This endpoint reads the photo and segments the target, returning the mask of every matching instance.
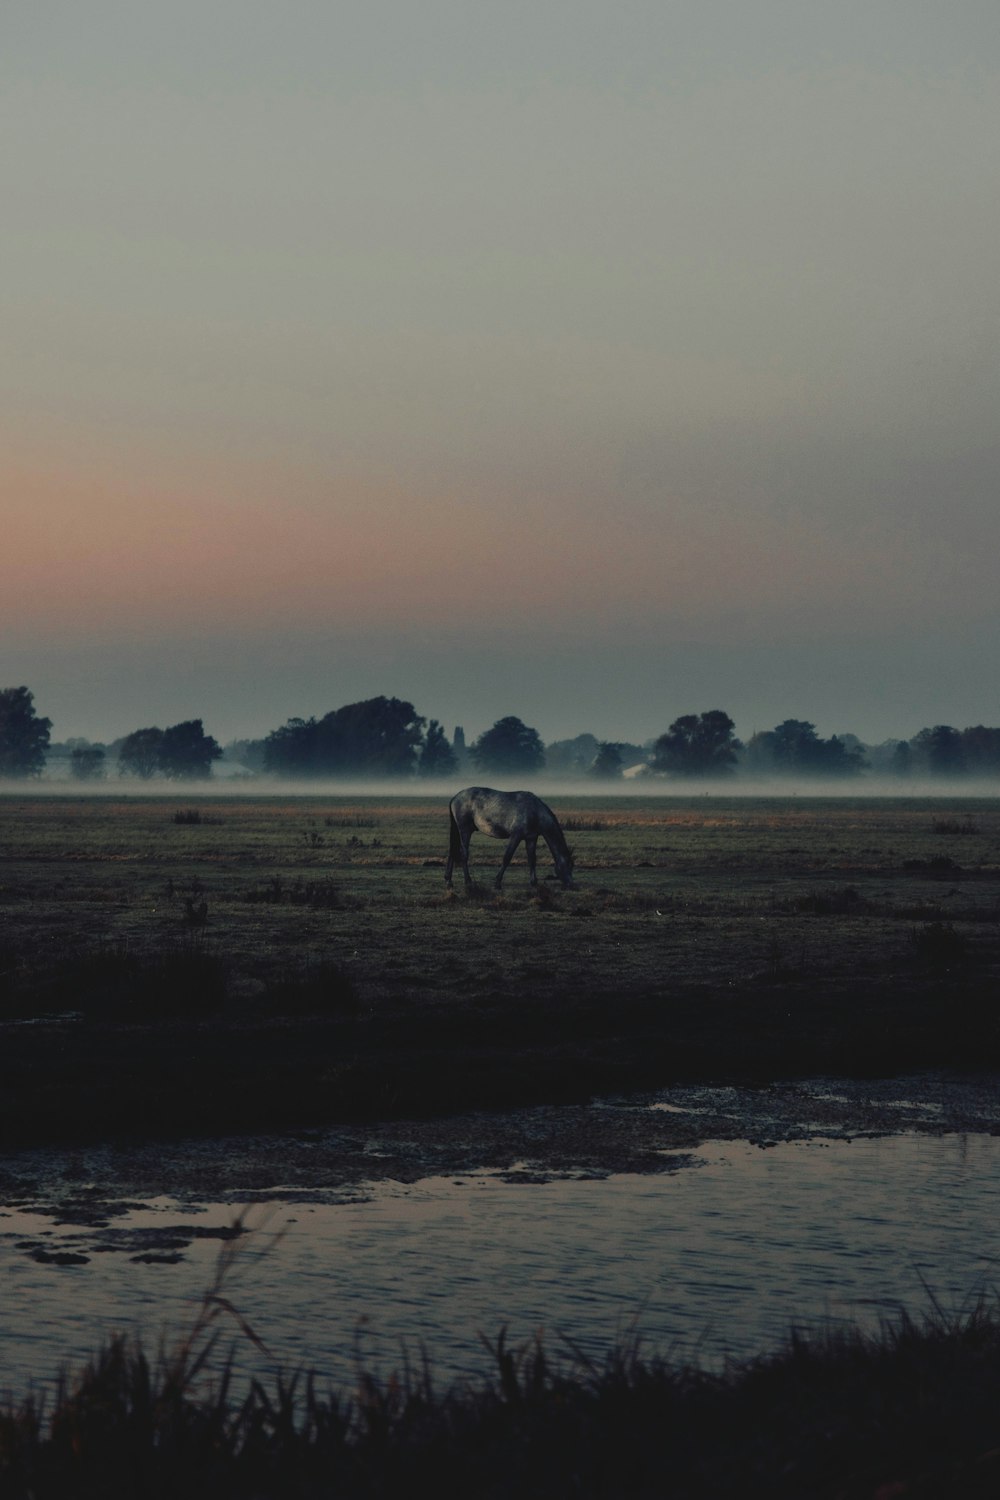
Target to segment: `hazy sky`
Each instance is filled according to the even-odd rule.
[[[578,732],[643,739],[685,712],[724,707],[745,735],[792,715],[875,740],[937,722],[1000,724],[1000,632],[997,628],[1000,422],[1000,7],[992,0],[170,0],[5,0],[0,13],[2,144],[0,686],[28,683],[56,735],[104,737],[197,716],[222,741],[385,692],[474,735],[504,714],[520,715],[549,739]]]

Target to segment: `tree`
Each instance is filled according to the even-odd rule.
[[[735,766],[741,742],[734,736],[734,721],[720,709],[686,715],[675,720],[666,733],[656,739],[650,764],[654,771],[687,776],[714,776],[730,774]]]
[[[224,754],[221,748],[213,737],[205,734],[202,719],[196,719],[179,723],[166,729],[160,741],[158,755],[159,768],[170,780],[205,779],[211,776],[213,762]]]
[[[747,747],[747,764],[749,769],[764,772],[791,773],[810,776],[854,776],[868,768],[864,753],[855,737],[850,737],[855,743],[851,748],[836,734],[827,740],[820,740],[812,723],[790,719],[784,721],[773,730],[754,734]]]
[[[126,736],[120,746],[118,756],[118,770],[121,775],[134,775],[144,780],[151,779],[160,769],[159,753],[164,731],[156,726],[137,730]]]
[[[267,736],[264,747],[264,762],[266,770],[291,777],[372,775],[405,778],[413,774],[425,722],[410,703],[394,698],[377,697],[331,711],[319,720],[290,719],[286,725]]]
[[[962,732],[962,745],[966,768],[970,774],[986,776],[996,776],[1000,771],[1000,729],[978,725],[964,728]]]
[[[621,752],[617,743],[601,742],[598,746],[597,753],[588,771],[588,775],[596,779],[611,780],[621,778],[623,769]]]
[[[70,762],[70,771],[73,778],[82,781],[102,780],[106,774],[106,751],[102,745],[78,745],[71,751]]]
[[[900,778],[908,778],[912,775],[913,765],[913,753],[908,741],[899,741],[893,750],[890,765],[892,774]]]
[[[962,734],[951,725],[938,725],[931,728],[921,729],[910,743],[918,761],[924,764],[931,775],[945,777],[961,776],[967,772]]]
[[[38,717],[34,707],[33,695],[26,686],[0,690],[0,777],[27,777],[39,775],[44,768],[46,752],[50,741],[51,719]]]
[[[464,728],[456,725],[452,740],[452,748],[456,761],[456,770],[461,773],[468,765],[469,753],[466,744]]]
[[[265,767],[265,741],[261,739],[234,739],[223,746],[223,759],[228,762],[237,764],[251,772],[261,772]]]
[[[590,733],[583,733],[573,738],[550,743],[545,748],[545,767],[549,774],[569,777],[581,777],[586,774],[598,753],[599,743],[596,736]]]
[[[429,778],[454,776],[458,768],[458,760],[438,720],[430,719],[417,766],[417,774],[422,777]]]
[[[517,774],[542,770],[546,764],[544,747],[538,732],[513,715],[497,721],[491,728],[480,735],[471,748],[472,759],[478,769],[503,774]]]
[[[322,768],[316,764],[318,752],[317,722],[314,717],[307,720],[293,716],[286,724],[271,732],[264,740],[263,767],[265,771],[295,778],[319,774]]]
[[[321,740],[327,747],[332,770],[341,774],[407,777],[413,775],[426,721],[408,701],[381,696],[342,707],[319,722]]]

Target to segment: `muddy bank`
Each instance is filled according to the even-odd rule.
[[[46,1144],[70,1145],[337,1128],[534,1106],[586,1105],[591,1098],[659,1088],[721,1082],[762,1087],[779,1078],[830,1076],[883,1077],[935,1067],[1000,1068],[1000,1035],[994,984],[945,974],[870,982],[833,976],[823,985],[782,977],[748,987],[699,985],[606,994],[587,989],[560,989],[540,971],[522,986],[501,985],[475,1002],[433,990],[366,997],[349,1010],[339,1004],[317,1014],[323,994],[276,995],[264,1007],[226,1005],[220,1012],[137,1022],[118,1015],[66,1013],[0,1024],[0,1140],[6,1148]]]
[[[781,1142],[815,1138],[846,1139],[903,1132],[1000,1134],[1000,1077],[937,1072],[886,1080],[818,1079],[774,1084],[765,1088],[684,1086],[645,1095],[603,1100],[587,1106],[540,1107],[501,1113],[475,1113],[431,1121],[394,1121],[362,1127],[299,1130],[267,1135],[233,1135],[166,1143],[8,1151],[0,1175],[0,1197],[7,1206],[35,1209],[64,1224],[113,1228],[115,1219],[151,1198],[169,1196],[197,1211],[200,1202],[230,1202],[234,1207],[273,1200],[329,1201],[364,1194],[365,1185],[384,1181],[415,1182],[424,1177],[489,1169],[519,1181],[678,1169],[702,1142],[745,1139],[763,1149]]]

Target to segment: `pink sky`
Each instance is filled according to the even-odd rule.
[[[60,735],[106,736],[195,715],[223,739],[385,691],[412,699],[421,712],[478,730],[505,712],[535,721],[544,735],[648,736],[682,712],[726,707],[744,732],[790,715],[876,739],[936,722],[999,722],[995,560],[1000,540],[995,165],[1000,45],[985,8],[845,0],[847,11],[768,0],[618,8],[459,4],[430,0],[418,18],[398,0],[332,10],[293,0],[278,27],[268,6],[179,0],[170,20],[100,0],[88,9],[14,7],[2,60],[8,252],[4,288],[0,685],[27,682]]]

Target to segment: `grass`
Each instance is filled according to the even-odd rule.
[[[220,1352],[225,1318],[235,1318],[244,1337],[260,1342],[225,1296],[224,1274],[238,1241],[224,1247],[217,1280],[206,1294],[191,1330],[151,1361],[140,1346],[115,1336],[81,1373],[61,1376],[54,1397],[11,1398],[0,1416],[0,1487],[8,1500],[67,1500],[90,1496],[154,1499],[245,1496],[302,1500],[328,1495],[368,1500],[405,1494],[490,1497],[710,1497],[714,1500],[758,1495],[793,1500],[922,1500],[995,1495],[1000,1479],[1000,1321],[989,1303],[961,1316],[900,1317],[874,1335],[853,1331],[790,1337],[784,1350],[713,1373],[643,1354],[638,1338],[596,1363],[568,1347],[554,1358],[541,1338],[511,1349],[502,1331],[491,1346],[492,1376],[479,1385],[438,1389],[425,1359],[381,1380],[360,1369],[353,1392],[324,1392],[315,1376],[300,1371],[248,1383]]]
[[[6,857],[0,879],[0,1018],[5,1058],[0,1083],[0,1132],[9,1142],[252,1128],[564,1100],[679,1080],[768,1079],[813,1073],[879,1074],[927,1065],[996,1066],[1000,1048],[1000,803],[982,798],[939,818],[930,799],[553,797],[575,843],[577,889],[527,885],[522,860],[510,867],[502,895],[492,887],[502,845],[477,836],[473,843],[474,891],[445,891],[446,797],[197,798],[44,796],[11,794],[0,799]]]

